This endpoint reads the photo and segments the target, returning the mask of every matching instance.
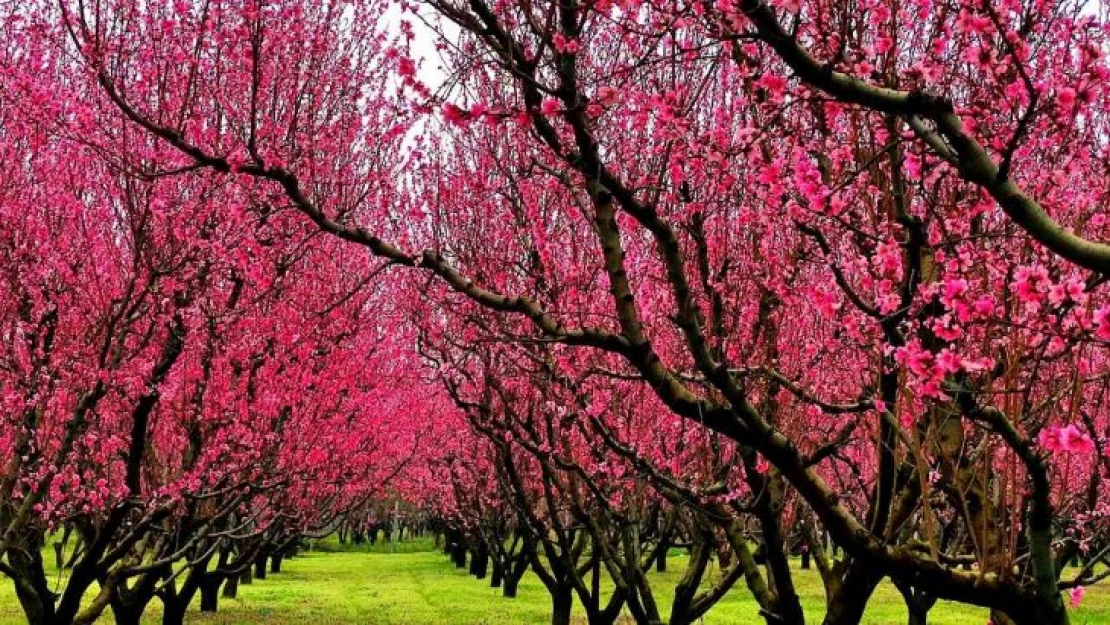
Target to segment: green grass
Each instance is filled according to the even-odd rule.
[[[549,619],[549,597],[536,576],[529,574],[521,582],[517,599],[502,599],[498,589],[489,589],[488,580],[475,580],[463,570],[455,569],[443,554],[432,551],[427,541],[364,547],[351,551],[334,551],[337,546],[326,541],[318,549],[284,562],[282,572],[241,588],[238,600],[222,599],[218,614],[199,614],[195,601],[188,619],[190,623],[217,624],[386,624],[411,625],[460,624],[542,624]],[[756,605],[743,585],[739,585],[705,618],[704,623],[759,623]],[[907,617],[900,595],[890,584],[881,585],[868,607],[864,623],[904,625]],[[1074,625],[1110,624],[1110,585],[1090,589],[1082,606],[1072,612]],[[930,612],[930,623],[938,625],[986,624],[986,610],[941,602]],[[824,604],[822,587],[816,571],[798,571],[796,579],[809,622],[820,622]],[[15,625],[24,622],[9,581],[0,579],[0,625]],[[664,611],[670,606],[670,588],[681,573],[683,556],[671,557],[669,571],[656,583],[656,597]],[[160,609],[155,600],[144,622],[159,623]],[[112,623],[109,613],[101,622]]]

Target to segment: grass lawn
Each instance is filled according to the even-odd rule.
[[[282,572],[241,588],[238,600],[222,599],[218,614],[199,614],[196,599],[188,620],[192,623],[227,624],[395,624],[399,625],[474,624],[499,625],[545,623],[549,615],[549,599],[540,581],[530,573],[521,582],[517,599],[502,599],[499,591],[453,567],[445,555],[432,551],[429,542],[418,542],[345,552],[313,551],[284,562]],[[753,600],[741,584],[710,612],[704,623],[762,623]],[[884,583],[870,602],[865,623],[905,625],[907,615],[900,596],[893,586]],[[1072,612],[1074,625],[1110,624],[1110,584],[1089,590],[1081,607]],[[930,614],[930,624],[941,625],[986,624],[986,610],[941,603]],[[796,578],[809,621],[819,623],[823,610],[823,591],[816,571],[799,571]],[[0,577],[0,625],[16,625],[24,622],[9,581]],[[665,611],[670,605],[670,585],[679,577],[684,558],[673,556],[669,572],[662,575],[656,597]],[[155,601],[144,622],[159,623],[160,608]],[[113,622],[108,612],[102,622]]]

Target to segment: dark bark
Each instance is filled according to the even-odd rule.
[[[518,585],[520,580],[527,571],[529,562],[527,548],[523,549],[506,564],[504,571],[504,576],[502,588],[504,597],[509,598],[513,598],[517,596]]]
[[[929,608],[915,603],[907,602],[908,616],[908,625],[927,625]]]
[[[162,625],[184,625],[186,611],[189,603],[177,597],[163,599],[163,612]]]
[[[488,551],[484,542],[478,541],[476,547],[472,552],[472,557],[469,570],[470,574],[474,575],[477,580],[485,579],[488,571],[489,557]]]
[[[669,547],[669,542],[665,538],[661,539],[664,544],[660,545],[658,555],[656,559],[656,572],[663,573],[667,571],[667,562]]]
[[[490,577],[490,585],[493,589],[501,586],[503,574],[503,567],[500,558],[494,557],[492,560],[491,565],[492,569]]]
[[[133,586],[128,587],[125,582],[116,583],[109,604],[117,625],[139,625],[141,617],[155,596],[155,592],[158,584],[166,574],[166,570],[144,572],[135,580]]]
[[[520,578],[512,575],[506,575],[503,581],[502,588],[502,596],[506,598],[515,598],[518,593],[518,587]]]
[[[30,625],[45,625],[53,623],[55,618],[55,597],[43,572],[40,551],[32,546],[27,549],[13,549],[8,551],[8,562],[15,575],[14,581],[17,598]]]
[[[452,558],[456,568],[465,568],[467,561],[467,552],[465,544],[463,542],[459,541],[452,546]]]
[[[552,590],[552,612],[551,625],[571,625],[571,614],[573,603],[573,595],[570,586],[562,586]]]
[[[200,609],[201,612],[214,612],[218,611],[219,590],[223,578],[221,574],[208,573],[201,579],[199,591],[201,596]]]
[[[822,625],[856,625],[861,622],[865,608],[881,578],[874,570],[854,559],[842,577],[834,582],[829,589],[830,595],[827,599],[827,611]]]
[[[927,625],[928,619],[928,613],[936,602],[936,598],[902,583],[896,582],[895,585],[902,595],[908,611],[908,625]]]
[[[187,576],[180,589],[175,591],[173,585],[162,596],[164,609],[163,616],[163,625],[183,625],[186,611],[193,598],[209,575],[206,572],[211,556],[192,565]]]
[[[114,529],[110,530],[104,529],[104,536],[93,543],[89,543],[86,550],[73,567],[70,576],[56,610],[54,618],[59,623],[71,623],[80,612],[82,599],[90,586],[96,581],[98,564],[100,557],[108,547],[107,535],[114,534]],[[115,517],[105,523],[105,528],[118,527],[119,524]]]
[[[222,596],[225,598],[236,598],[241,577],[241,575],[230,575],[223,584]]]
[[[731,550],[726,546],[724,546],[717,551],[718,567],[723,570],[727,569],[731,566],[733,554]]]
[[[266,567],[268,556],[263,552],[256,557],[254,564],[254,578],[257,579],[262,580],[266,579],[267,571]]]
[[[118,609],[113,605],[111,609],[116,625],[140,625],[143,610],[132,606],[122,606]]]

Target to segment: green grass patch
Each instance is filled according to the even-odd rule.
[[[505,599],[484,580],[475,580],[462,569],[457,569],[425,539],[397,544],[383,543],[352,548],[325,541],[317,549],[284,562],[282,572],[240,588],[239,599],[222,599],[218,614],[200,614],[195,600],[187,621],[204,624],[383,624],[400,625],[478,624],[500,625],[545,623],[549,617],[549,598],[539,579],[530,573],[521,582],[517,599]],[[761,623],[755,603],[741,583],[704,619],[704,624]],[[904,625],[907,615],[900,594],[888,583],[881,585],[869,605],[864,622],[873,625]],[[1110,624],[1110,584],[1090,589],[1081,607],[1072,611],[1074,625]],[[796,581],[809,622],[819,623],[824,609],[823,589],[816,570],[797,571]],[[942,602],[930,612],[931,625],[986,624],[986,610]],[[656,574],[656,598],[665,614],[671,602],[671,590],[681,573],[684,557],[671,557],[668,573]],[[24,622],[10,582],[0,577],[0,625],[17,625]],[[159,623],[161,611],[156,599],[143,622]],[[101,622],[113,622],[108,612]]]

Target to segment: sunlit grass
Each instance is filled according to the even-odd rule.
[[[398,543],[384,543],[336,552],[316,550],[284,562],[282,572],[240,588],[239,599],[222,599],[217,614],[200,614],[195,600],[188,619],[190,623],[231,624],[384,624],[407,625],[466,624],[542,624],[549,619],[549,598],[539,579],[529,573],[521,582],[517,599],[503,599],[499,590],[490,588],[487,580],[476,580],[453,566],[445,555],[432,550],[429,540]],[[755,602],[740,584],[705,618],[705,623],[761,623]],[[905,625],[907,615],[900,594],[889,584],[882,585],[870,603],[864,623]],[[1110,624],[1110,585],[1089,589],[1082,606],[1072,612],[1074,625]],[[816,570],[798,571],[796,578],[808,621],[819,623],[824,610],[823,590]],[[940,625],[986,624],[986,610],[941,602],[930,612],[929,623]],[[664,611],[670,607],[670,588],[681,574],[684,556],[674,555],[667,574],[657,575],[656,598]],[[10,583],[5,578],[0,589],[0,625],[14,625],[24,622]],[[156,600],[143,622],[159,623],[161,612]],[[333,550],[337,546],[329,540],[320,547]],[[112,623],[109,613],[101,621]]]

